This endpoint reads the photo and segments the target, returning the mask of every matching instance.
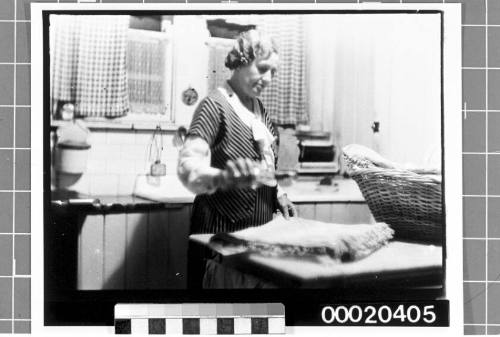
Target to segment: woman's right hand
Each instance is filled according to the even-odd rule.
[[[224,172],[224,179],[226,187],[241,188],[255,187],[257,183],[257,179],[260,173],[261,164],[259,162],[253,161],[247,158],[239,158],[235,160],[229,160],[226,164],[226,168]]]
[[[225,169],[221,172],[221,176],[219,178],[219,187],[223,189],[256,187],[258,184],[258,180],[261,174],[262,174],[261,163],[245,158],[239,158],[235,160],[228,160]]]

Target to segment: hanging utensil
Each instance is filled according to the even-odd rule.
[[[154,131],[151,140],[149,144],[148,149],[149,162],[152,162],[150,172],[151,176],[166,176],[166,165],[161,162],[161,157],[163,149],[163,138],[161,132],[161,127],[158,125]]]

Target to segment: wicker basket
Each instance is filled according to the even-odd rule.
[[[343,157],[347,172],[358,185],[376,221],[388,223],[395,231],[395,237],[399,239],[441,244],[443,240],[442,236],[443,220],[441,183],[441,176],[434,170],[429,171],[421,170],[412,170],[381,167],[374,164],[367,158],[360,158],[359,154],[353,155],[344,149]]]

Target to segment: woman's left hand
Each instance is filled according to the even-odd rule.
[[[297,215],[297,211],[294,205],[288,198],[286,194],[281,195],[283,196],[278,197],[278,210],[281,212],[285,219],[288,219]]]

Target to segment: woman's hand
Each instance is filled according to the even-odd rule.
[[[223,188],[242,188],[255,187],[257,184],[257,179],[260,172],[260,163],[251,160],[247,158],[239,158],[236,160],[229,160],[226,164],[226,168],[223,174]]]
[[[286,219],[288,219],[297,215],[297,211],[294,205],[288,198],[286,194],[281,195],[283,196],[278,197],[278,209],[284,217]]]

